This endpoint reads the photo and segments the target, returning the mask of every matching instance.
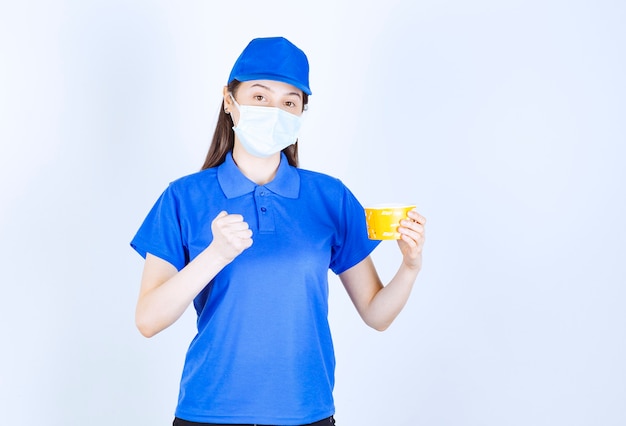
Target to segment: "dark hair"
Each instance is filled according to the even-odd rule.
[[[224,101],[222,101],[214,134],[207,155],[201,170],[217,166],[223,163],[228,152],[232,151],[234,144],[234,131],[232,130],[233,124],[231,116],[224,111]],[[298,167],[298,141],[282,150],[291,166]],[[228,90],[234,95],[241,82],[237,80],[233,80],[228,86]],[[308,95],[303,92],[303,109],[308,103]]]

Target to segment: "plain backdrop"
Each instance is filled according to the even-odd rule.
[[[363,203],[414,202],[429,220],[424,266],[407,306],[390,329],[381,334],[364,326],[337,278],[330,273],[330,318],[337,354],[337,425],[516,426],[626,425],[626,29],[626,3],[617,0],[473,1],[251,1],[219,2],[194,0],[16,1],[0,2],[0,317],[0,409],[3,425],[171,425],[185,350],[194,333],[194,314],[190,310],[175,325],[151,339],[142,338],[134,326],[134,311],[143,261],[128,244],[153,203],[171,180],[199,170],[207,150],[230,67],[251,38],[283,35],[303,49],[310,59],[313,96],[300,143],[302,167],[331,174],[345,182]],[[373,255],[383,280],[390,280],[401,260],[395,242],[384,242]]]

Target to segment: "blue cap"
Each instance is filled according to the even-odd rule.
[[[239,81],[262,80],[274,80],[290,84],[298,88],[308,95],[312,95],[309,86],[309,65],[305,53],[285,38],[281,37],[254,38],[247,46],[236,61],[230,74],[228,81],[230,84],[235,79]]]

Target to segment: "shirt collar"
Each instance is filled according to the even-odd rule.
[[[226,156],[225,161],[217,168],[217,177],[221,188],[227,198],[235,198],[253,192],[258,185],[243,175],[235,163],[230,151]],[[284,197],[293,199],[298,198],[300,186],[300,176],[295,167],[290,166],[284,153],[281,153],[281,160],[275,176],[273,180],[264,186],[272,192]]]

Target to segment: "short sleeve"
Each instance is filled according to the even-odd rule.
[[[368,239],[365,211],[363,207],[349,189],[342,184],[343,188],[338,214],[338,237],[333,247],[330,266],[331,270],[336,274],[340,274],[354,266],[367,257],[378,245],[380,241],[372,240]]]
[[[185,246],[182,235],[180,218],[179,213],[179,203],[174,191],[174,187],[171,184],[162,194],[152,208],[129,245],[145,258],[148,252],[170,263],[180,271],[188,262],[188,251]]]

